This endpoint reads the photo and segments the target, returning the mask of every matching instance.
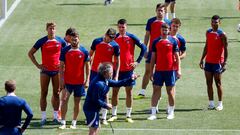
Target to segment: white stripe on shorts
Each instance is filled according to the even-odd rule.
[[[90,123],[88,126],[89,127],[91,127],[95,121],[97,116],[97,112],[95,112],[95,114],[94,118]]]

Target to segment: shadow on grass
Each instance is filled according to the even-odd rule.
[[[62,3],[60,4],[55,4],[58,6],[88,6],[101,5],[105,5],[102,3]]]
[[[146,26],[146,24],[144,23],[129,23],[126,25],[131,26]],[[110,26],[117,26],[117,24],[110,24]]]
[[[187,43],[196,44],[205,44],[205,41],[187,41]],[[240,42],[240,40],[236,39],[228,39],[228,42],[231,43],[235,43]],[[240,35],[240,32],[239,33]]]

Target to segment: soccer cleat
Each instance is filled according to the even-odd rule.
[[[101,119],[101,124],[105,125],[109,125],[109,124],[106,119]]]
[[[75,125],[70,125],[70,129],[76,129],[76,125],[74,126]]]
[[[117,120],[117,116],[113,116],[107,120],[110,122],[114,122],[113,121]]]
[[[134,123],[134,122],[131,117],[128,117],[124,120],[126,120],[126,122],[130,123]]]
[[[61,129],[66,129],[66,125],[62,125],[58,128]]]
[[[174,119],[174,114],[172,113],[173,114],[168,114],[167,119],[172,120],[170,119]]]
[[[58,119],[54,118],[56,119],[53,119],[53,123],[56,124],[61,124],[61,123]]]
[[[220,105],[215,109],[218,111],[219,111],[223,110],[223,106],[220,106]]]
[[[208,108],[210,110],[214,110],[215,109],[214,105],[209,105]]]
[[[145,98],[145,95],[141,94],[139,94],[133,99],[141,99]]]
[[[40,125],[41,127],[45,125],[47,121],[48,120],[44,119],[42,121],[41,119]]]
[[[150,117],[146,118],[149,120],[153,120],[157,119],[156,115],[150,115]]]

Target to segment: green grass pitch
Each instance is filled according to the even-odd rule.
[[[182,62],[182,78],[177,82],[176,91],[176,104],[175,119],[171,120],[166,119],[165,109],[167,105],[167,97],[165,89],[163,91],[163,98],[160,103],[160,113],[157,115],[159,119],[152,121],[148,121],[150,102],[152,91],[152,87],[150,83],[147,89],[147,98],[140,100],[134,100],[132,117],[135,121],[134,125],[124,122],[125,114],[125,93],[122,87],[120,94],[120,100],[118,110],[120,120],[112,123],[116,135],[147,135],[157,135],[161,134],[168,135],[236,135],[240,134],[240,104],[239,100],[240,94],[240,81],[239,77],[240,57],[240,34],[235,30],[240,21],[240,12],[236,10],[238,0],[177,0],[176,11],[176,16],[182,20],[182,26],[180,32],[187,40],[187,56]],[[155,7],[158,2],[163,2],[163,0],[115,0],[113,4],[109,6],[103,6],[103,0],[22,0],[11,16],[0,29],[0,96],[5,95],[3,84],[8,79],[15,79],[17,82],[17,95],[25,98],[30,105],[34,113],[34,118],[25,133],[27,135],[64,135],[87,134],[87,128],[84,124],[84,116],[81,109],[80,113],[77,130],[59,130],[57,125],[52,125],[50,121],[44,128],[40,128],[39,124],[41,116],[40,112],[39,103],[40,92],[39,73],[36,67],[32,64],[27,56],[28,51],[39,38],[46,35],[45,26],[46,22],[54,20],[57,24],[57,35],[64,37],[65,31],[68,27],[74,27],[80,32],[80,41],[88,50],[93,39],[104,35],[105,31],[110,27],[116,28],[117,19],[124,18],[129,22],[128,31],[135,34],[142,40],[145,33],[145,26],[147,19],[155,15]],[[223,17],[221,28],[227,33],[229,44],[229,54],[227,70],[223,75],[224,101],[224,110],[220,112],[207,110],[208,101],[204,74],[198,65],[204,44],[205,40],[205,32],[210,26],[210,16],[217,14]],[[52,111],[50,102],[51,88],[49,88],[47,115],[49,122],[52,118]],[[112,133],[110,126],[102,126],[101,135],[111,135]],[[137,80],[137,84],[134,88],[133,94],[135,97],[141,86],[142,77]],[[142,76],[144,71],[144,59],[135,71]],[[67,120],[71,121],[72,109],[72,99],[70,99]],[[37,54],[38,61],[40,61],[40,50]],[[215,88],[215,101],[217,101],[216,90]],[[140,52],[137,48],[136,55]]]

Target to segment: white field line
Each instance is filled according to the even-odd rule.
[[[153,129],[143,128],[145,129],[139,128],[114,128],[114,131],[146,131],[144,132],[149,131],[161,131],[165,132],[169,131],[180,132],[240,132],[240,128],[239,130],[237,129]],[[78,134],[81,132],[77,131],[79,132],[68,132],[60,133],[57,135],[63,135],[74,134]],[[100,128],[100,130],[109,131],[113,130],[112,129],[108,128]],[[90,130],[87,128],[79,128],[77,129],[84,130]]]
[[[15,0],[15,1],[9,9],[8,11],[7,9],[6,17],[1,19],[0,22],[0,29],[2,26],[8,18],[12,13],[17,6],[21,1],[22,0]]]

